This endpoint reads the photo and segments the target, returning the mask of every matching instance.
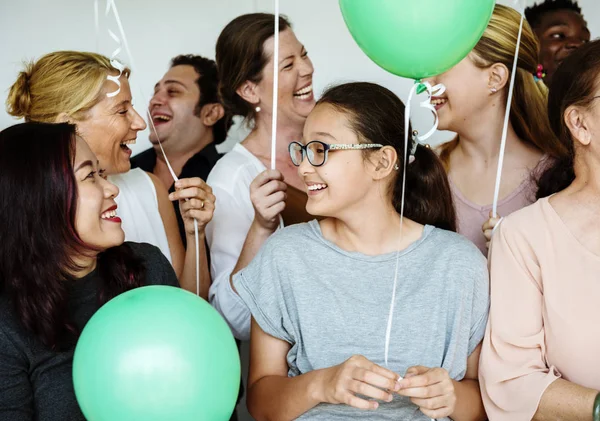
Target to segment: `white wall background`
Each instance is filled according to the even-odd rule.
[[[222,28],[232,19],[241,14],[257,11],[273,12],[273,0],[116,0],[119,12],[135,62],[136,70],[131,79],[135,105],[140,110],[145,106],[141,92],[148,100],[154,85],[167,69],[170,58],[178,54],[193,53],[213,58],[216,40]],[[116,45],[107,35],[105,22],[101,20],[100,36],[98,40],[94,28],[94,0],[0,0],[0,92],[3,104],[9,88],[16,78],[24,60],[36,59],[48,52],[65,49],[96,51],[110,56]],[[298,37],[306,46],[315,66],[314,87],[318,95],[329,85],[345,81],[361,80],[379,83],[391,89],[404,100],[413,82],[389,74],[370,61],[355,44],[345,26],[336,0],[280,0],[281,11],[291,19]],[[590,26],[593,37],[600,36],[600,0],[579,0]],[[432,120],[428,112],[416,110],[413,119],[415,126],[425,131]],[[134,154],[150,147],[147,131],[139,134],[137,144],[133,146]],[[4,107],[0,107],[0,130],[13,124],[17,121],[7,114]],[[431,143],[439,142],[449,138],[449,134],[441,132],[436,134]],[[102,20],[105,0],[100,0],[100,13]],[[514,4],[515,0],[500,0],[505,4]],[[127,56],[122,53],[120,57],[125,61]]]

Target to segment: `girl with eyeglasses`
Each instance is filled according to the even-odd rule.
[[[308,117],[301,141],[290,144],[289,152],[308,193],[307,212],[326,218],[284,228],[271,236],[248,266],[232,276],[235,288],[252,313],[250,370],[247,405],[256,420],[373,420],[485,419],[477,377],[477,365],[488,312],[488,275],[484,257],[472,243],[457,234],[451,194],[443,166],[433,151],[410,141],[403,222],[400,217],[404,166],[404,105],[391,91],[371,83],[350,83],[327,90]]]

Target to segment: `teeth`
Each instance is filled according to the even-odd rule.
[[[443,98],[437,98],[435,99],[431,99],[431,104],[434,105],[439,105],[443,104],[447,102],[447,99]]]
[[[136,139],[132,139],[130,140],[126,140],[121,142],[121,145],[135,144],[136,143]]]
[[[314,185],[309,185],[308,188],[309,191],[315,191],[324,189],[328,186],[325,184],[312,184]]]
[[[295,92],[294,95],[303,99],[305,99],[301,97],[309,97],[313,90],[313,86],[311,85]]]
[[[171,120],[171,118],[167,116],[163,115],[157,115],[153,117],[154,120],[169,121]]]
[[[117,214],[116,210],[113,210],[111,211],[104,212],[101,216],[101,219],[109,219],[113,218],[117,216]]]

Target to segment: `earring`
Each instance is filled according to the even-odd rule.
[[[490,88],[491,93],[495,93],[497,92],[497,88],[495,87],[491,87],[493,88]]]
[[[255,110],[257,113],[261,111],[261,107],[259,106],[258,105],[255,109]]]
[[[396,163],[394,166],[394,170],[397,170],[395,171],[399,170],[399,165]]]

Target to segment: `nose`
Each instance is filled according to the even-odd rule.
[[[309,174],[314,173],[314,168],[310,163],[307,158],[306,154],[305,154],[302,160],[302,161],[298,167],[298,173],[300,177],[302,177]]]
[[[165,101],[165,97],[164,93],[162,89],[158,89],[153,96],[150,101],[149,108],[156,106],[164,105]]]
[[[302,64],[299,71],[301,77],[305,77],[312,76],[314,72],[314,68],[311,60],[308,56],[304,59],[306,60],[301,61]]]
[[[131,129],[137,132],[146,129],[147,126],[144,120],[137,111],[133,108],[132,107],[132,112],[133,114],[131,124]]]
[[[113,199],[118,196],[118,195],[120,191],[118,187],[114,184],[106,179],[102,178],[103,187],[104,191],[104,197],[108,199]]]

